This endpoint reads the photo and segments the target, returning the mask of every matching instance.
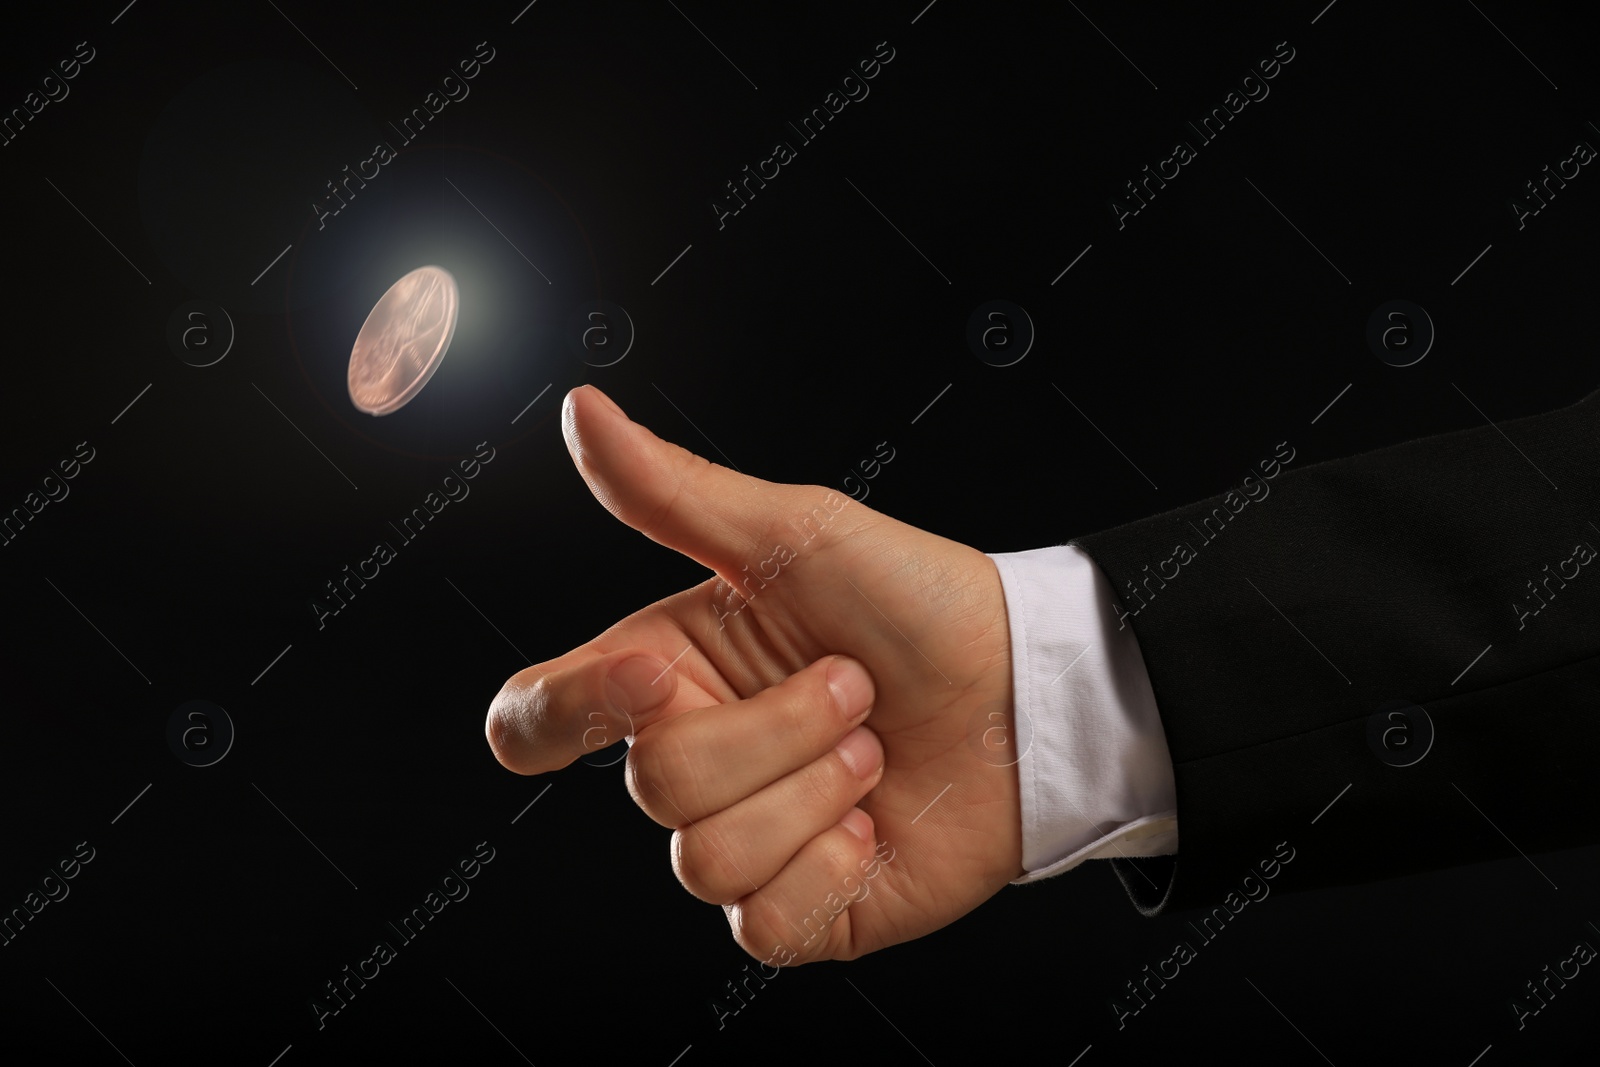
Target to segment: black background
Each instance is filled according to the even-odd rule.
[[[666,832],[634,810],[617,763],[526,779],[499,768],[483,739],[484,711],[504,679],[706,573],[612,520],[575,474],[559,435],[562,393],[591,380],[663,437],[767,479],[834,485],[885,440],[896,456],[870,484],[869,506],[990,552],[1037,548],[1220,492],[1287,438],[1307,463],[1573,403],[1597,385],[1589,334],[1598,189],[1587,167],[1521,228],[1508,202],[1582,140],[1600,144],[1592,46],[1579,5],[1309,3],[1193,6],[893,4],[540,3],[191,5],[113,0],[26,16],[0,39],[6,114],[84,40],[95,57],[0,153],[6,204],[8,362],[0,504],[9,514],[84,440],[96,458],[0,552],[6,622],[0,907],[8,912],[83,840],[96,856],[0,953],[5,1042],[37,1062],[306,1064],[377,1053],[401,1062],[970,1062],[982,1048],[1093,1064],[1205,1051],[1285,1062],[1553,1062],[1586,1033],[1597,1001],[1587,970],[1519,1032],[1508,1001],[1595,929],[1596,849],[1520,857],[1338,891],[1293,893],[1294,868],[1120,1032],[1108,1000],[1188,933],[1183,913],[1142,920],[1100,864],[1002,894],[946,930],[859,960],[785,970],[720,1029],[709,1002],[747,961],[720,912],[683,892],[668,864]],[[353,410],[343,388],[349,345],[370,305],[404,271],[443,264],[462,282],[462,324],[438,375],[406,409],[378,420]],[[308,1002],[482,840],[496,857],[428,929],[321,1030]],[[1295,51],[1270,88],[1121,229],[1108,203],[1284,40]],[[798,157],[719,230],[711,200],[884,40],[895,57]],[[321,629],[310,604],[484,440],[496,450],[477,480]],[[484,40],[495,56],[395,161],[319,229],[311,204],[449,72]],[[1426,307],[1439,337],[1421,363],[1390,367],[1366,345],[1368,315],[1394,298]],[[221,763],[186,767],[166,744],[168,716],[192,698],[225,707],[238,735]],[[1038,340],[1015,366],[991,367],[966,346],[967,316],[993,298],[1026,308]],[[194,299],[225,308],[238,336],[215,366],[186,366],[166,340],[174,310]],[[588,367],[573,344],[572,312],[590,298],[625,306],[638,336],[620,363]],[[1427,834],[1398,811],[1372,834]]]

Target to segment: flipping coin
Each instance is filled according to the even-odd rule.
[[[402,276],[378,301],[363,323],[351,352],[348,374],[348,390],[354,407],[375,417],[392,413],[411,401],[435,374],[450,344],[457,322],[459,303],[458,289],[452,275],[438,266],[424,266]]]

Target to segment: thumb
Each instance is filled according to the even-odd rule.
[[[832,518],[823,501],[828,492],[818,487],[811,501],[802,487],[766,482],[713,463],[657,436],[628,418],[617,405],[591,384],[570,391],[564,401],[562,420],[564,438],[574,462],[597,500],[621,521],[654,540],[720,573],[731,574],[750,561],[751,554],[767,544],[774,531],[792,509],[797,522],[810,504]]]

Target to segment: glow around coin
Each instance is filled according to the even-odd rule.
[[[364,321],[352,349],[348,372],[348,387],[351,400],[357,409],[377,417],[394,412],[414,398],[433,376],[448,349],[458,320],[459,293],[453,275],[438,266],[424,266],[402,276],[380,299]]]

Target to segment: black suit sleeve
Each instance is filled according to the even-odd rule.
[[[1176,857],[1111,862],[1141,912],[1216,906],[1284,842],[1296,857],[1273,888],[1304,889],[1412,873],[1486,859],[1600,842],[1595,763],[1600,751],[1600,392],[1548,414],[1413,441],[1315,466],[1267,459],[1254,479],[1207,501],[1074,540],[1106,572],[1143,652],[1174,764],[1181,847]],[[1427,740],[1418,714],[1395,718],[1382,709],[1399,700],[1423,709],[1435,735],[1425,757],[1409,766],[1392,766],[1378,752],[1418,754]],[[1368,733],[1375,711],[1394,729],[1375,746]]]

